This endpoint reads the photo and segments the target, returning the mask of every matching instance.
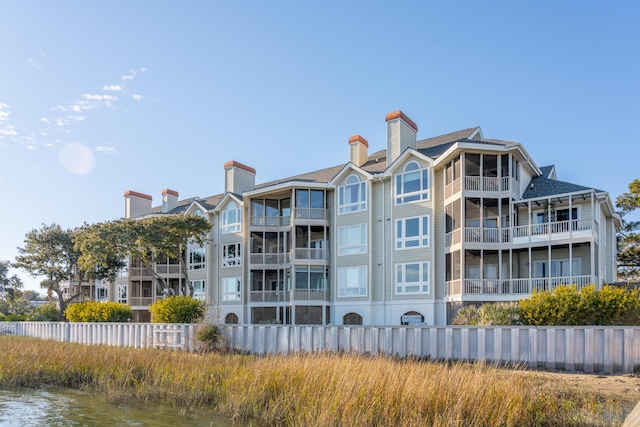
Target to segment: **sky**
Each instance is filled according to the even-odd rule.
[[[554,164],[560,180],[604,190],[615,200],[639,174],[640,144],[635,133],[640,117],[640,1],[561,1],[315,1],[88,1],[3,0],[0,6],[0,224],[0,260],[13,261],[29,230],[53,223],[69,228],[124,217],[124,192],[130,190],[152,195],[154,207],[160,204],[162,189],[176,190],[181,198],[205,197],[223,192],[225,162],[234,160],[255,168],[260,183],[348,162],[348,137],[359,134],[368,140],[370,153],[385,148],[385,114],[400,109],[418,125],[418,140],[480,125],[484,137],[521,142],[539,167]],[[15,269],[27,289],[38,290],[40,280]]]

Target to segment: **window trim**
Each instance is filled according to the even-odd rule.
[[[230,201],[222,212],[222,231],[224,234],[242,232],[242,208],[234,201]],[[234,214],[234,222],[229,222],[229,218],[232,213]]]
[[[341,298],[368,297],[368,268],[365,264],[360,266],[339,267],[337,272],[338,278],[337,289],[338,287],[338,297]],[[346,286],[346,282],[342,282],[347,278],[347,270],[359,270],[359,275],[358,279],[359,281],[358,286]],[[348,294],[347,290],[351,290],[355,289],[358,292],[355,294]],[[364,272],[364,279],[362,276],[362,272]]]
[[[241,245],[240,241],[235,243],[228,243],[222,245],[222,267],[236,267],[242,265],[242,260]],[[227,248],[230,246],[235,246],[235,256],[232,258],[226,256],[225,254],[229,252]]]
[[[430,167],[422,167],[417,161],[413,160],[406,164],[401,172],[394,175],[394,201],[395,205],[399,205],[404,204],[430,200],[430,189],[429,185],[430,181]],[[404,192],[406,184],[405,177],[416,172],[419,174],[420,188],[418,191]],[[408,170],[409,166],[417,166],[417,169],[412,168]],[[399,186],[401,187],[401,191],[399,192]]]
[[[405,295],[428,294],[431,290],[431,280],[430,261],[415,261],[417,262],[399,263],[395,264],[395,295]],[[407,265],[419,265],[418,273],[422,280],[417,282],[406,282],[407,272]],[[405,289],[409,286],[418,286],[419,290],[417,291],[408,291]],[[424,279],[426,274],[426,281]]]
[[[221,277],[221,301],[226,302],[242,302],[242,280],[241,276],[233,276],[231,277]],[[230,282],[234,280],[237,287],[237,290],[229,292],[227,288],[228,283],[226,282]]]
[[[338,230],[338,256],[354,255],[365,254],[369,251],[367,247],[368,242],[367,227],[367,223],[363,223],[354,225],[339,227]],[[351,245],[344,245],[343,242],[344,237],[346,237],[344,233],[349,229],[354,229],[356,228],[360,228],[360,235],[361,239],[360,243]],[[359,250],[356,252],[351,252],[354,250]]]
[[[367,210],[367,190],[366,181],[361,180],[359,176],[355,174],[351,174],[345,179],[344,184],[338,187],[338,214],[340,215]],[[357,202],[346,202],[345,199],[348,188],[352,188],[354,187],[358,187],[359,195]],[[349,182],[353,177],[356,181],[354,182]]]
[[[401,218],[396,219],[395,238],[396,243],[395,248],[397,250],[403,250],[421,248],[426,248],[430,246],[430,240],[429,229],[431,228],[430,221],[430,215],[424,215],[420,216]],[[406,221],[418,219],[419,232],[417,236],[406,237]],[[412,246],[407,246],[407,242],[411,242],[416,240],[419,244]],[[398,231],[399,224],[402,224],[402,235],[400,238]],[[425,239],[427,243],[424,243]]]
[[[189,249],[189,255],[188,270],[202,270],[206,269],[206,247],[198,247],[196,248]],[[198,262],[193,262],[193,255],[196,253],[201,253],[201,260]]]

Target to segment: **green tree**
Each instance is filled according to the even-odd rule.
[[[46,279],[41,282],[41,288],[46,289],[50,298],[54,292],[59,299],[60,313],[59,320],[64,320],[63,314],[69,301],[76,299],[80,294],[73,295],[65,299],[60,286],[62,282],[74,280],[80,284],[86,280],[86,273],[78,266],[78,260],[80,256],[80,252],[74,248],[74,230],[64,230],[58,224],[44,225],[39,229],[33,229],[25,236],[24,247],[17,248],[19,253],[13,265],[24,270],[34,277],[44,276]]]
[[[624,218],[626,216],[640,207],[640,180],[636,179],[629,184],[629,191],[619,196],[616,200],[616,205],[622,218],[622,228],[618,233],[617,237],[618,243],[618,255],[617,260],[618,276],[626,281],[638,281],[640,278],[640,221],[631,221]]]
[[[167,215],[138,219],[122,219],[81,227],[76,240],[76,248],[81,252],[80,265],[85,271],[95,271],[98,277],[113,281],[119,268],[115,261],[130,258],[138,259],[146,269],[153,273],[158,293],[170,288],[165,278],[153,269],[153,263],[166,263],[168,259],[177,259],[182,267],[182,271],[187,272],[184,250],[190,241],[203,245],[212,225],[204,218],[199,216],[178,214],[180,215]],[[193,289],[189,284],[189,295],[193,295]],[[186,289],[182,292],[187,293]]]
[[[23,286],[23,284],[17,275],[10,275],[9,270],[11,266],[10,261],[0,261],[0,298],[3,299],[12,300],[19,296],[20,291]]]

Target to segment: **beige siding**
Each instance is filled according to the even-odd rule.
[[[434,296],[438,299],[445,297],[445,236],[446,224],[444,212],[444,171],[436,170],[433,174],[432,197],[433,203],[433,213],[431,223],[433,224],[431,232],[431,248],[433,252],[432,280]]]

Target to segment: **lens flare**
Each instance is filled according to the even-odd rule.
[[[63,167],[69,172],[74,174],[83,175],[88,174],[93,169],[95,162],[94,156],[90,148],[83,144],[79,143],[67,143],[59,150],[59,160]]]

